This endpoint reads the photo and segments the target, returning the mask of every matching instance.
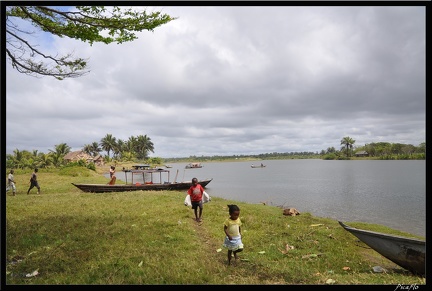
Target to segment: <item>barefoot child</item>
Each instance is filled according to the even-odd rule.
[[[228,205],[230,217],[225,220],[224,225],[224,231],[226,235],[223,246],[228,249],[228,265],[232,264],[231,263],[231,258],[233,253],[236,263],[238,258],[236,253],[243,251],[243,244],[241,238],[242,236],[241,231],[241,227],[242,223],[239,217],[240,213],[240,208],[236,205]]]
[[[190,195],[192,207],[193,211],[194,209],[195,219],[197,222],[201,222],[202,220],[203,204],[203,198],[204,188],[198,183],[198,179],[197,178],[193,178],[191,187],[188,189],[187,194]],[[199,211],[198,213],[198,209],[199,207]]]

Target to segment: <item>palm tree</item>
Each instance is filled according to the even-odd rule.
[[[85,144],[83,148],[82,147],[82,151],[83,151],[88,154],[91,155],[92,151],[91,145],[89,144]]]
[[[121,153],[121,157],[122,161],[134,161],[135,157],[136,158],[134,153],[128,151],[124,151]]]
[[[103,150],[105,150],[107,153],[109,159],[110,156],[110,151],[113,150],[116,144],[116,138],[111,135],[113,134],[108,134],[103,138],[101,139],[100,144]]]
[[[7,167],[12,168],[16,168],[16,169],[20,168],[24,168],[23,165],[23,160],[25,159],[24,154],[24,153],[17,149],[16,148],[13,152],[13,156],[12,154],[8,154],[7,157]]]
[[[125,142],[123,140],[119,139],[118,139],[116,143],[114,148],[113,149],[113,156],[117,158],[122,156],[122,153],[125,146]]]
[[[64,156],[70,152],[72,148],[65,143],[61,143],[61,144],[55,146],[54,150],[49,150],[50,152],[57,153]]]
[[[346,156],[349,157],[349,149],[353,149],[352,148],[355,142],[355,140],[354,140],[348,136],[344,137],[341,141],[341,145],[344,145],[344,148],[346,148]]]
[[[100,152],[103,150],[99,147],[99,143],[95,141],[90,145],[90,153],[95,157],[100,154]]]
[[[131,135],[125,143],[123,151],[124,150],[128,152],[135,152],[135,146],[137,142],[137,138]]]
[[[41,168],[45,168],[49,167],[52,163],[51,155],[43,153],[39,153],[38,156],[38,166]]]
[[[144,159],[148,158],[148,152],[154,152],[154,146],[150,138],[146,135],[140,135],[137,137],[137,141],[135,145],[136,146],[135,149],[137,154],[137,158],[140,159]]]
[[[52,158],[53,164],[57,167],[63,164],[64,162],[64,156],[67,154],[71,151],[71,147],[69,146],[65,143],[62,143],[58,145],[55,145],[55,149],[53,150],[49,150],[50,154],[51,154],[50,157]]]

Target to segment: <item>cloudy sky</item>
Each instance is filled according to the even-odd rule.
[[[319,152],[330,147],[340,148],[340,140],[346,136],[353,138],[357,147],[373,142],[387,142],[417,145],[426,141],[425,54],[425,6],[359,6],[355,7],[319,6],[286,6],[270,7],[256,6],[220,7],[169,6],[165,7],[145,7],[149,11],[157,10],[179,18],[150,32],[139,33],[139,40],[119,45],[89,44],[65,38],[36,37],[29,40],[44,50],[61,54],[73,52],[76,57],[88,58],[91,72],[83,77],[59,81],[51,77],[37,78],[21,74],[6,64],[6,153],[12,153],[14,149],[46,152],[63,142],[79,151],[84,145],[99,141],[108,134],[126,141],[130,136],[147,135],[153,143],[155,150],[151,157],[181,157],[209,155],[257,154],[275,152]]]

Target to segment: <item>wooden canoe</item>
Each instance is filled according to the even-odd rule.
[[[251,168],[262,168],[266,167],[266,165],[251,165]]]
[[[355,236],[367,245],[376,251],[380,254],[401,267],[410,271],[415,274],[421,275],[425,275],[425,262],[426,242],[421,240],[399,236],[364,230],[350,227],[342,222],[338,221],[343,228]]]
[[[105,184],[81,184],[71,183],[76,187],[85,192],[97,193],[114,192],[136,191],[163,190],[187,190],[192,184],[191,180],[186,182],[179,182],[167,183],[169,182],[161,183],[147,183],[143,184],[139,183],[131,184],[117,184],[113,185]],[[198,181],[204,188],[213,180],[211,179],[207,179]]]

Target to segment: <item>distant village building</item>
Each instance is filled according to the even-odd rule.
[[[369,155],[367,151],[358,151],[360,152],[356,152],[355,155],[357,157],[365,157],[369,156]]]
[[[100,155],[98,155],[94,157],[93,160],[96,166],[104,166],[104,160],[102,156]]]
[[[103,163],[103,161],[102,157],[99,156],[101,155],[96,156],[95,158],[88,154],[83,151],[76,151],[68,153],[64,156],[64,160],[67,162],[76,162],[80,160],[84,160],[88,163],[94,162],[96,157],[97,159],[98,157],[98,163]]]

